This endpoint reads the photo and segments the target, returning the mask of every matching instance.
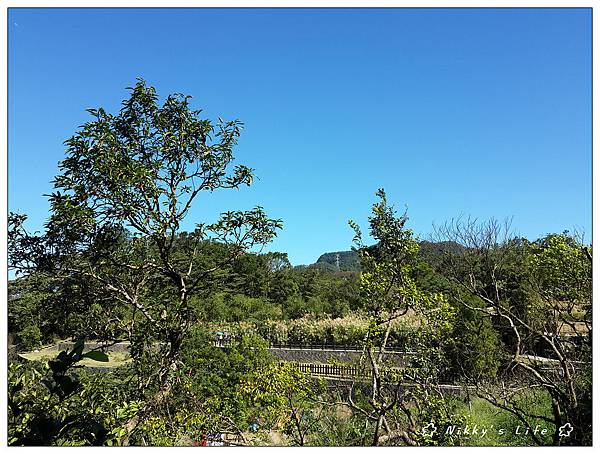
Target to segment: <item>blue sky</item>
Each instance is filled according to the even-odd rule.
[[[8,17],[9,35],[9,210],[29,214],[29,228],[41,229],[49,211],[45,196],[64,152],[63,141],[89,118],[84,109],[99,106],[115,112],[139,75],[156,87],[160,96],[179,91],[193,96],[193,107],[202,108],[208,117],[238,118],[246,124],[236,153],[239,162],[254,167],[259,178],[251,188],[204,196],[197,202],[186,227],[214,220],[219,212],[262,205],[271,216],[284,220],[284,229],[269,249],[288,252],[293,264],[312,263],[322,252],[349,249],[353,234],[346,221],[353,219],[364,227],[378,187],[385,187],[390,201],[402,212],[407,205],[411,229],[426,239],[433,225],[462,214],[483,218],[513,216],[513,228],[529,238],[573,228],[584,229],[589,242],[591,233],[591,9],[22,9],[10,8]]]

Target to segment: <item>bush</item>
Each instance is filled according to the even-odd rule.
[[[196,402],[200,405],[210,407],[210,411],[230,417],[240,426],[247,426],[246,415],[249,409],[239,400],[238,389],[242,380],[250,374],[262,369],[275,360],[268,352],[266,342],[256,334],[245,334],[235,340],[225,349],[213,346],[214,332],[210,329],[198,327],[192,329],[184,342],[182,353],[183,368],[182,383],[187,383],[177,399],[171,404],[176,411],[188,407]]]
[[[42,334],[40,328],[36,325],[27,325],[17,333],[18,345],[19,350],[24,351],[28,350],[32,350],[41,346],[42,340]]]
[[[281,318],[282,314],[281,308],[265,299],[261,298],[254,298],[239,294],[233,294],[221,292],[212,295],[205,299],[195,298],[192,301],[192,305],[197,317],[197,318],[211,322],[240,322],[244,321],[253,322],[258,322],[270,319],[277,319]]]
[[[257,322],[245,322],[216,324],[212,325],[213,332],[220,331],[226,331],[237,337],[252,333],[257,333],[271,344],[301,344],[305,345],[318,344],[329,344],[355,346],[360,346],[364,340],[368,327],[368,321],[365,317],[358,315],[350,315],[338,318],[334,318],[309,313],[300,318],[289,320],[264,320]],[[388,344],[389,348],[403,349],[409,347],[413,329],[403,322],[397,321],[392,327]]]

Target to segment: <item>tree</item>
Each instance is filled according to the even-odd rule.
[[[360,292],[364,310],[369,314],[370,324],[364,344],[363,361],[367,362],[366,371],[371,380],[370,393],[360,402],[354,398],[355,386],[351,387],[348,394],[350,406],[374,423],[372,444],[376,446],[383,442],[390,444],[402,443],[412,445],[434,441],[423,439],[418,428],[434,418],[440,427],[450,415],[445,412],[444,398],[435,386],[444,366],[444,347],[451,342],[454,311],[442,294],[421,291],[416,285],[414,277],[419,246],[413,238],[412,231],[405,228],[407,216],[396,217],[393,206],[388,206],[385,192],[381,188],[376,194],[381,200],[372,207],[372,215],[369,219],[370,234],[377,244],[367,247],[363,244],[361,230],[355,222],[349,221],[356,233],[355,240],[361,261]],[[411,347],[415,352],[412,369],[399,370],[386,358],[386,351],[393,322],[409,315],[418,320]]]
[[[487,384],[477,383],[479,395],[498,407],[515,415],[529,429],[529,435],[536,444],[544,444],[544,440],[531,427],[534,422],[544,422],[553,426],[552,444],[591,444],[591,320],[592,304],[591,249],[569,234],[551,235],[532,244],[514,237],[510,230],[510,223],[501,224],[495,220],[480,222],[471,218],[448,223],[438,228],[437,233],[441,238],[461,244],[464,248],[457,254],[447,254],[439,269],[447,277],[459,286],[453,297],[458,303],[490,320],[502,338],[505,351],[503,365],[496,379]],[[536,393],[544,393],[551,406],[545,414],[531,411],[527,399]],[[574,428],[568,437],[561,437],[561,427],[568,423]]]
[[[22,278],[9,282],[8,289],[8,331],[12,336],[12,340],[19,351],[28,350],[40,347],[42,340],[50,340],[49,332],[56,327],[44,303],[49,294],[48,281],[35,275],[30,278]]]
[[[258,369],[244,380],[240,389],[242,395],[261,407],[263,418],[267,418],[273,423],[283,422],[284,433],[290,434],[295,444],[300,446],[304,446],[314,423],[311,417],[311,412],[315,409],[310,404],[315,402],[318,389],[321,386],[291,363],[273,363],[265,368]]]
[[[248,403],[240,394],[240,389],[247,377],[267,368],[274,360],[267,350],[265,341],[256,335],[246,336],[232,340],[225,349],[214,346],[214,332],[202,327],[194,327],[185,339],[182,354],[183,365],[175,385],[173,398],[169,400],[169,405],[160,414],[156,414],[144,424],[144,429],[138,437],[143,437],[146,442],[152,445],[170,445],[191,444],[200,440],[208,434],[226,434],[239,436],[239,444],[248,444],[243,433],[253,420],[249,420],[251,409]]]
[[[213,122],[200,116],[201,110],[191,110],[188,97],[180,94],[169,95],[163,104],[159,104],[155,89],[139,79],[118,114],[110,114],[101,108],[88,110],[94,119],[84,124],[66,143],[66,157],[60,164],[60,173],[54,180],[55,191],[50,195],[51,215],[43,235],[31,235],[23,228],[24,216],[12,215],[9,219],[9,252],[11,265],[21,272],[34,269],[51,275],[60,287],[71,281],[94,283],[87,296],[108,310],[118,306],[128,309],[128,316],[114,319],[132,343],[131,351],[137,371],[139,392],[147,404],[128,424],[127,430],[131,431],[168,396],[174,374],[177,369],[182,342],[193,321],[190,297],[201,290],[210,275],[225,267],[246,250],[270,242],[281,225],[281,221],[268,218],[260,206],[248,211],[227,211],[214,223],[198,223],[178,255],[174,253],[181,228],[194,203],[201,194],[223,189],[237,189],[253,182],[253,170],[243,165],[233,166],[233,153],[242,125],[238,120]],[[227,252],[215,263],[208,264],[202,260],[202,250],[213,241],[224,243]]]

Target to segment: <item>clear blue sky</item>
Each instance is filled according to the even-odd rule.
[[[293,264],[313,263],[322,252],[349,249],[353,235],[346,221],[352,217],[364,226],[378,187],[384,187],[400,211],[407,205],[411,228],[425,239],[433,225],[461,214],[484,218],[514,216],[513,226],[521,234],[531,238],[579,226],[591,239],[591,9],[280,9],[9,9],[9,209],[30,215],[29,228],[40,229],[48,214],[47,192],[65,148],[61,143],[89,118],[84,109],[101,106],[115,112],[138,75],[146,79],[162,97],[175,91],[193,95],[193,107],[202,108],[209,117],[240,118],[246,126],[237,151],[238,162],[255,167],[259,179],[252,188],[200,198],[186,227],[214,219],[219,212],[262,205],[270,215],[284,220],[284,229],[269,249],[287,251]]]

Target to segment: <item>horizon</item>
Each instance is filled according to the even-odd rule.
[[[65,148],[62,143],[90,118],[84,109],[102,107],[113,114],[139,76],[156,88],[160,99],[177,92],[192,95],[191,105],[210,118],[239,119],[246,124],[235,153],[236,162],[256,168],[257,179],[251,188],[202,196],[182,230],[191,230],[195,222],[214,220],[219,212],[262,205],[270,217],[283,219],[283,230],[266,250],[286,252],[293,266],[315,263],[322,253],[350,250],[353,234],[346,221],[353,219],[366,231],[367,219],[378,188],[383,186],[399,213],[408,208],[408,227],[426,241],[432,226],[466,214],[480,219],[512,217],[516,233],[531,240],[566,230],[584,231],[587,242],[592,242],[591,161],[591,8],[458,9],[162,9],[8,9],[8,41],[8,200],[9,210],[29,215],[28,228],[41,231],[48,214],[47,194]]]

